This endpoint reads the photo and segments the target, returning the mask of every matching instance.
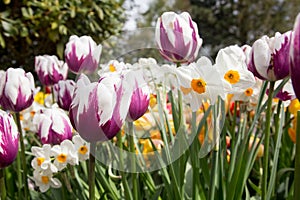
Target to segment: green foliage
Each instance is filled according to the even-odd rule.
[[[21,1],[6,1],[0,2],[1,7],[0,14],[0,58],[1,68],[16,67],[23,67],[28,70],[32,69],[34,65],[34,56],[44,54],[57,55],[62,59],[65,45],[69,37],[74,34],[79,36],[84,35],[89,35],[98,43],[112,35],[118,34],[121,30],[125,18],[124,11],[121,4],[118,0],[83,0],[65,0],[61,1],[55,0],[48,1],[30,0],[25,0]]]

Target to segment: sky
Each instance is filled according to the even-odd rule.
[[[146,12],[149,8],[149,6],[153,0],[126,0],[124,3],[123,7],[124,7],[126,11],[125,12],[128,17],[128,19],[124,26],[124,30],[132,31],[132,30],[136,29],[137,25],[136,20],[142,17],[141,15]]]

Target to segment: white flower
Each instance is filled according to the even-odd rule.
[[[51,158],[50,156],[51,150],[51,146],[48,144],[46,144],[41,147],[33,146],[31,149],[32,153],[36,157],[32,160],[31,165],[36,171],[42,171],[49,170],[54,173],[58,171],[57,167],[51,162]]]
[[[260,92],[262,86],[262,82],[261,80],[256,78],[256,82],[253,86],[248,88],[243,91],[242,90],[233,92],[233,95],[232,100],[235,101],[242,101],[246,102],[248,101],[254,104],[256,104],[258,100]]]
[[[56,145],[52,147],[51,151],[51,155],[55,157],[54,165],[58,168],[59,171],[63,169],[68,165],[66,164],[77,165],[78,163],[78,156],[73,144],[70,140],[64,140],[60,145]]]
[[[179,88],[182,92],[186,101],[190,104],[192,111],[197,111],[204,101],[209,101],[212,105],[216,102],[218,95],[223,99],[225,99],[227,91],[230,89],[230,85],[223,80],[214,66],[212,66],[211,61],[205,57],[201,57],[196,63],[192,63],[187,66],[183,66],[176,69],[175,70],[176,75],[178,80]]]
[[[253,74],[247,69],[246,60],[246,56],[242,49],[238,46],[237,45],[233,45],[231,46],[230,46],[220,50],[217,55],[215,65],[220,74],[222,78],[223,79],[230,83],[232,87],[232,92],[230,93],[242,92],[246,90],[247,88],[252,87],[255,83],[255,79]]]
[[[84,161],[88,159],[89,157],[90,148],[90,144],[84,140],[78,135],[75,135],[72,140],[74,144],[75,150],[76,151],[77,151],[79,161]]]
[[[56,188],[60,188],[62,185],[60,181],[56,178],[53,178],[53,174],[51,170],[40,171],[36,170],[33,173],[34,180],[36,184],[39,188],[42,193],[46,192],[50,187]]]

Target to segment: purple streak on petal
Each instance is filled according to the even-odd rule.
[[[2,141],[0,141],[1,149],[2,147],[3,151],[2,154],[0,151],[0,168],[4,168],[11,164],[12,164],[16,157],[18,152],[18,137],[17,137],[14,139],[11,132],[12,130],[11,124],[9,123],[8,119],[3,116],[1,116],[0,119],[0,132]]]
[[[123,122],[120,116],[120,109],[123,109],[120,107],[121,103],[123,94],[123,89],[122,84],[118,89],[115,84],[115,90],[117,98],[115,107],[113,111],[112,119],[107,122],[103,125],[101,127],[104,133],[107,137],[109,139],[113,138],[119,131],[121,128],[123,124]]]
[[[128,114],[127,116],[127,120],[132,121],[134,121],[143,116],[146,111],[147,111],[149,104],[149,95],[143,93],[143,92],[141,88],[137,88],[133,93],[131,99],[131,101]]]
[[[282,44],[280,49],[279,50],[275,50],[275,53],[271,56],[273,56],[273,61],[274,73],[277,79],[278,80],[282,79],[288,76],[289,74],[289,62],[288,57],[289,59],[290,41],[290,37],[285,34],[284,37],[284,41]]]
[[[70,70],[75,73],[79,73],[81,69],[81,65],[85,58],[85,57],[83,54],[80,59],[76,53],[76,44],[74,43],[72,43],[71,48],[72,46],[71,51],[66,54],[65,59],[68,65]]]
[[[254,53],[252,48],[250,55],[250,59],[248,63],[248,70],[252,72],[253,74],[253,75],[262,80],[266,80],[266,78],[262,77],[258,72],[256,69],[256,67],[254,63]]]
[[[95,58],[93,57],[93,53],[91,48],[91,44],[89,42],[89,52],[84,59],[80,66],[80,70],[78,70],[84,72],[88,73],[92,73],[98,68],[98,64],[99,64]]]

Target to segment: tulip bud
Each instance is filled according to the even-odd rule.
[[[45,56],[36,56],[35,59],[35,70],[42,84],[47,86],[56,84],[57,82],[61,80],[65,80],[67,76],[68,68],[67,64],[62,61],[58,60],[59,59],[55,56],[43,55]]]
[[[33,92],[35,87],[34,85],[34,81],[33,77],[31,73],[25,73],[25,71],[24,70],[20,68],[16,69],[12,68],[9,68],[6,72],[1,74],[0,81],[0,103],[3,108],[3,109],[12,111],[17,112],[21,111],[27,108],[32,104],[34,99],[33,96]]]
[[[198,54],[199,50],[202,45],[202,40],[199,35],[198,32],[197,24],[193,21],[188,13],[184,12],[179,15],[173,12],[165,12],[158,20],[156,26],[155,39],[160,51],[161,55],[167,60],[176,63],[189,63],[193,62],[196,58]]]
[[[89,73],[93,73],[97,68],[99,64],[101,51],[102,51],[102,47],[101,45],[97,45],[94,41],[90,36],[85,36],[79,37],[75,35],[73,35],[69,38],[69,42],[66,44],[65,55],[65,59],[68,65],[70,70],[75,73],[83,73],[81,72]]]
[[[18,130],[13,118],[12,115],[0,110],[0,169],[3,168],[7,167],[8,165],[12,164],[16,157],[18,152]]]
[[[291,30],[283,34],[276,33],[274,37],[270,38],[268,36],[264,36],[261,38],[255,41],[252,47],[250,58],[248,65],[248,69],[258,78],[265,80],[274,81],[286,78],[289,74],[289,63],[286,59],[289,55],[290,44],[291,34],[292,36]]]
[[[300,78],[299,80],[300,74],[300,13],[299,13],[296,19],[294,26],[291,42],[290,55],[290,71],[292,83],[295,93],[298,99],[300,99]]]
[[[56,84],[54,86],[54,95],[59,106],[61,108],[67,111],[69,110],[72,100],[75,86],[75,82],[72,80],[67,80],[63,81],[64,80],[60,81]]]
[[[72,138],[72,126],[68,117],[64,111],[58,108],[52,107],[54,108],[45,109],[41,110],[34,115],[33,122],[36,125],[36,129],[40,138],[42,143],[45,144],[59,144],[63,141],[67,139],[71,140]]]
[[[128,111],[130,100],[130,93],[126,90],[130,87],[123,86],[122,80],[118,75],[102,78],[97,82],[90,82],[88,78],[84,75],[81,75],[76,85],[74,92],[74,97],[70,107],[70,111],[69,112],[71,121],[78,132],[83,139],[89,142],[104,141],[113,138],[118,133],[122,126]]]

